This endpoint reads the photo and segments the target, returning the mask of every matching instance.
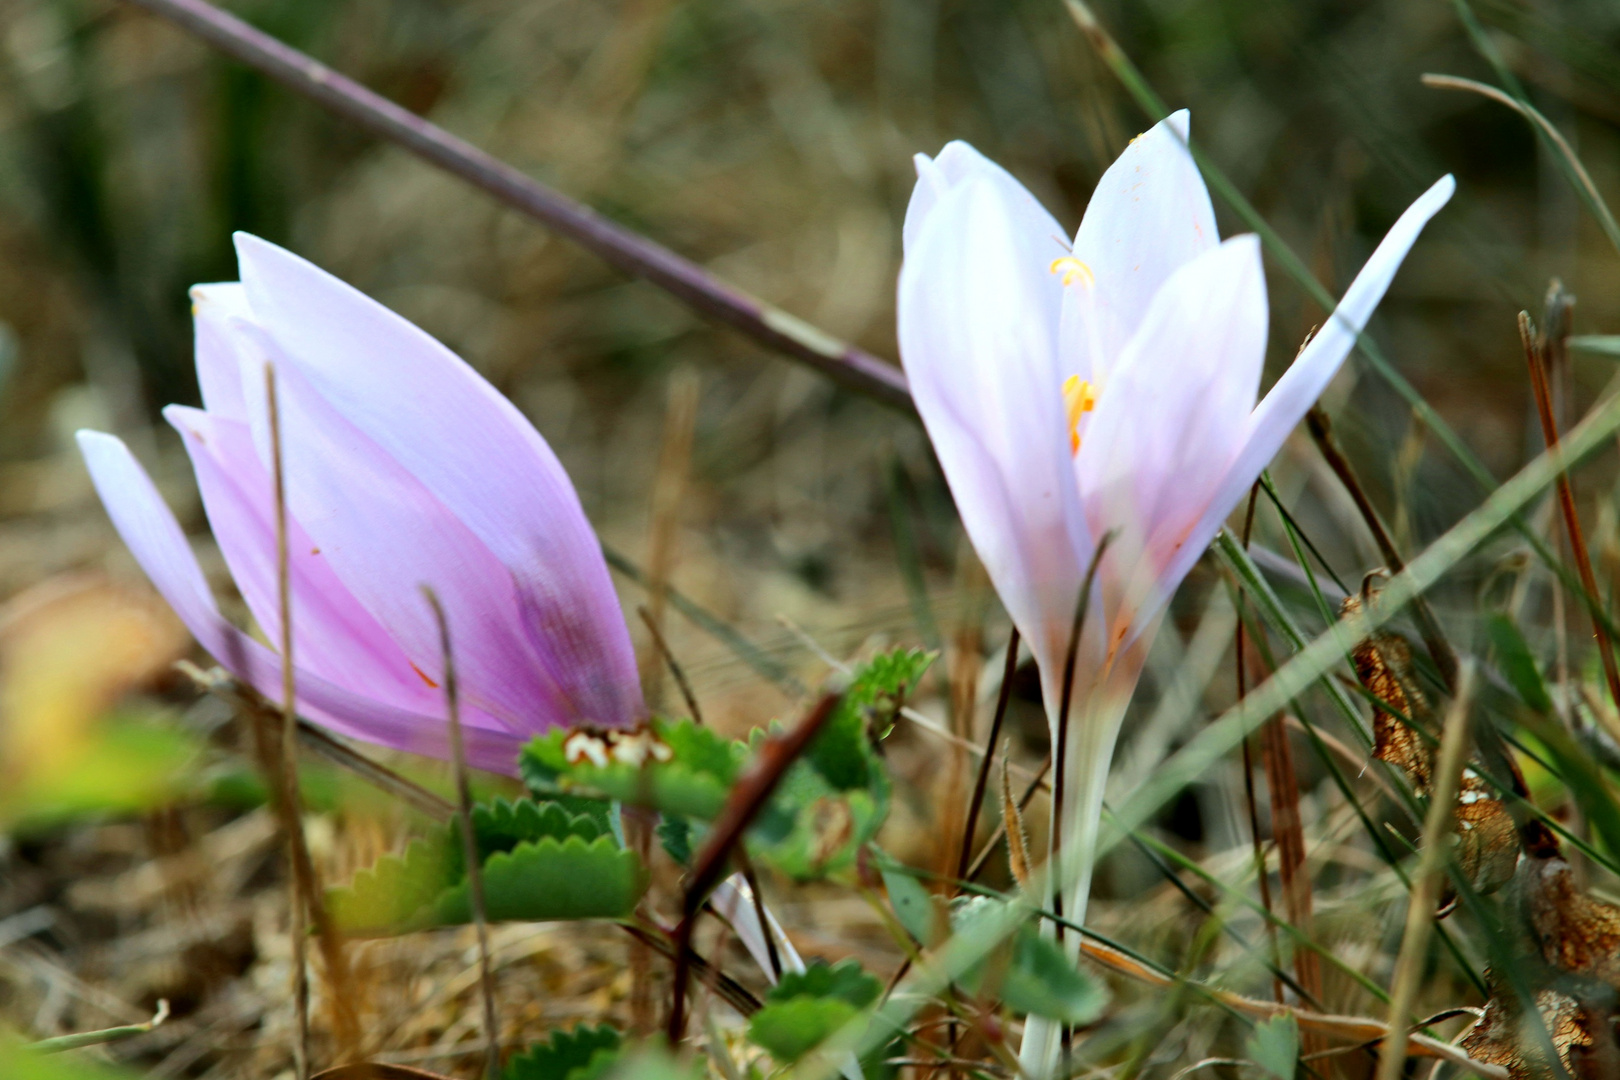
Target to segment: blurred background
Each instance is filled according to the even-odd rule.
[[[222,722],[169,665],[191,649],[115,537],[71,443],[84,425],[121,433],[149,467],[195,540],[224,602],[233,602],[178,440],[157,415],[166,402],[197,403],[186,287],[235,277],[230,232],[246,229],[306,256],[419,323],[472,362],[525,411],[560,454],[605,540],[639,563],[662,560],[671,581],[813,684],[836,658],[886,640],[948,647],[924,711],[974,734],[944,688],[983,666],[974,697],[993,691],[1006,625],[963,546],[948,495],[917,426],[719,327],[398,150],[381,145],[137,9],[105,0],[0,0],[0,602],[0,780],[0,819],[29,823],[0,852],[0,1013],[37,1035],[124,1020],[165,994],[204,1014],[212,1042],[153,1042],[145,1054],[172,1075],[201,1075],[229,1059],[220,987],[274,952],[258,908],[237,909],[212,936],[127,938],[168,924],[120,906],[146,861],[213,842],[244,860],[236,890],[275,872],[261,837],[219,809],[252,778],[198,733]],[[962,138],[1009,168],[1072,230],[1101,171],[1148,121],[1098,60],[1058,0],[255,0],[228,6],[262,28],[768,301],[893,359],[893,296],[913,155]],[[1407,203],[1445,171],[1458,176],[1458,195],[1416,246],[1371,329],[1391,358],[1500,478],[1541,450],[1514,319],[1558,276],[1577,297],[1576,333],[1620,333],[1620,262],[1520,117],[1479,97],[1421,86],[1424,71],[1492,79],[1455,6],[1436,0],[1100,0],[1096,12],[1171,107],[1191,107],[1193,136],[1336,295]],[[1478,0],[1471,10],[1533,100],[1569,138],[1604,194],[1620,192],[1620,8],[1606,0]],[[1352,362],[1325,398],[1340,438],[1402,545],[1414,552],[1478,502],[1478,491],[1390,389]],[[1143,696],[1151,713],[1189,654],[1204,666],[1180,716],[1159,719],[1160,757],[1193,717],[1232,698],[1218,648],[1231,631],[1197,632],[1223,595],[1206,567],[1185,588]],[[714,721],[734,733],[794,706],[724,646],[672,614],[669,638]],[[1327,559],[1352,583],[1381,559],[1303,436],[1273,471]],[[917,787],[896,809],[918,858],[929,859],[930,792],[962,780],[947,744],[903,730],[896,765]],[[1611,458],[1584,470],[1580,490],[1606,590],[1620,567]],[[1324,313],[1270,263],[1273,377]],[[1166,828],[1213,850],[1241,839],[1233,811],[1191,801]],[[397,840],[399,821],[326,845],[332,872],[345,874]],[[1613,375],[1611,359],[1578,355],[1567,378],[1572,418]],[[1028,702],[1021,754],[1038,761],[1045,730]],[[1147,887],[1127,866],[1099,883],[1104,897]],[[32,953],[2,948],[42,930],[58,926]],[[1261,520],[1260,541],[1287,550],[1274,523]],[[627,611],[646,595],[621,578]],[[1242,226],[1217,199],[1224,234]]]

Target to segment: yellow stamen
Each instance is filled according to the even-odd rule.
[[[1071,375],[1065,381],[1062,388],[1070,434],[1071,453],[1078,453],[1080,441],[1078,429],[1082,416],[1095,408],[1097,397],[1096,389],[1090,381],[1080,379],[1079,375]]]
[[[1060,274],[1063,286],[1070,286],[1076,279],[1081,279],[1088,289],[1093,286],[1095,280],[1093,272],[1086,263],[1072,256],[1065,256],[1054,260],[1049,267],[1051,273]]]

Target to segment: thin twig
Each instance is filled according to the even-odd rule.
[[[646,605],[637,605],[637,612],[648,630],[655,647],[659,651],[675,680],[694,722],[702,727],[704,721],[693,690],[681,666],[673,654],[661,630],[655,621]]]
[[[696,310],[734,328],[767,347],[813,367],[846,386],[908,413],[913,409],[904,375],[894,366],[714,277],[701,267],[549,187],[230,14],[200,0],[128,0],[172,22],[216,48],[367,131],[413,153],[575,241],[627,275],[648,280]]]
[[[1547,339],[1536,333],[1528,313],[1520,311],[1518,325],[1530,373],[1530,379],[1547,450],[1558,453],[1560,435],[1554,414],[1547,374]],[[1567,535],[1581,584],[1595,603],[1601,598],[1580,524],[1568,470],[1563,468],[1556,477],[1556,489]],[[1593,625],[1608,689],[1616,707],[1620,710],[1620,670],[1617,666],[1613,643],[1602,621],[1594,612]],[[1560,327],[1548,326],[1546,334],[1560,334]],[[1564,327],[1567,331],[1567,319],[1562,319]]]
[[[683,914],[674,934],[675,974],[667,1037],[671,1047],[678,1045],[685,1032],[685,995],[694,926],[705,899],[724,871],[731,850],[773,792],[784,774],[835,713],[842,699],[841,692],[824,695],[806,717],[791,730],[766,741],[751,769],[735,783],[722,809],[711,826],[708,839],[694,860],[683,898]]]
[[[480,981],[486,1042],[486,1074],[490,1080],[496,1080],[500,1072],[500,1048],[494,977],[489,946],[487,911],[480,854],[472,818],[473,802],[465,756],[463,733],[459,710],[459,682],[454,660],[451,632],[446,614],[436,592],[430,586],[422,585],[422,592],[434,615],[440,635],[442,672],[454,773],[458,799],[458,818],[468,878],[469,895],[479,952]]]
[[[1014,627],[1010,632],[1001,683],[999,688],[996,707],[965,821],[956,877],[964,880],[968,878],[968,869],[972,855],[972,844],[985,797],[994,754],[1009,706],[1020,643],[1019,631]]]
[[[283,815],[290,851],[304,845],[299,804],[296,746],[297,715],[285,479],[278,397],[274,366],[267,363],[264,370],[273,469],[276,557],[282,676],[281,784],[287,813]],[[293,962],[292,973],[296,1020],[296,1041],[294,1047],[294,1069],[297,1080],[306,1080],[310,1073],[309,1050],[310,1037],[306,905],[313,895],[313,885],[302,872],[301,859],[294,853],[288,860],[293,865],[290,933]]]
[[[1461,670],[1457,696],[1445,720],[1438,763],[1433,776],[1433,789],[1423,828],[1419,864],[1412,883],[1404,934],[1395,969],[1385,1043],[1409,1029],[1426,955],[1447,850],[1446,839],[1451,830],[1456,809],[1454,805],[1469,744],[1468,735],[1474,669],[1470,663]],[[1408,1052],[1405,1039],[1393,1046],[1385,1045],[1381,1049],[1377,1080],[1399,1080]]]
[[[349,972],[339,932],[327,914],[303,828],[299,788],[296,741],[298,727],[286,483],[278,391],[274,365],[266,363],[264,373],[272,462],[282,677],[279,742],[279,784],[270,785],[279,795],[273,800],[288,847],[292,897],[290,919],[297,1043],[294,1050],[295,1075],[301,1080],[309,1077],[309,996],[307,942],[309,921],[313,920],[330,984],[333,1026],[341,1057],[351,1053],[359,1042],[358,1020]],[[254,723],[261,731],[268,718],[259,716]],[[270,749],[268,742],[260,742],[261,754]]]
[[[1351,464],[1333,437],[1329,416],[1318,406],[1314,406],[1307,414],[1307,427],[1320,452],[1351,498],[1373,538],[1392,576],[1403,571],[1406,563],[1388,530],[1359,480]],[[1412,616],[1427,649],[1449,691],[1455,694],[1458,663],[1457,654],[1445,636],[1425,598],[1417,597],[1410,604]]]

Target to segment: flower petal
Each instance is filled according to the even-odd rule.
[[[443,693],[428,686],[400,647],[335,574],[324,552],[289,514],[288,559],[294,609],[295,657],[300,667],[360,694],[398,707],[433,713],[443,708]],[[163,414],[181,435],[192,461],[210,525],[238,588],[268,639],[279,643],[281,630],[275,536],[273,484],[254,447],[251,433],[246,424],[187,407],[169,406]]]
[[[244,422],[247,414],[242,390],[244,350],[239,333],[232,327],[234,322],[252,319],[245,291],[240,283],[197,284],[190,290],[194,322],[195,360],[204,407],[216,416]]]
[[[228,623],[218,611],[201,570],[179,526],[144,470],[116,436],[81,430],[77,439],[98,493],[118,531],[151,581],[200,643],[231,673],[274,701],[281,695],[281,658]],[[342,734],[398,749],[444,758],[448,756],[447,727],[443,717],[410,712],[367,699],[313,675],[301,671],[296,681],[300,713]],[[515,775],[520,738],[469,723],[466,730],[469,762],[481,768]]]
[[[252,236],[237,234],[242,276],[256,319],[320,399],[369,445],[368,455],[388,457],[492,552],[510,577],[524,634],[576,718],[602,724],[629,724],[644,711],[631,641],[600,547],[572,485],[551,449],[515,407],[455,354],[408,321],[302,259]],[[456,563],[439,563],[439,573],[412,583],[430,581],[443,591]],[[456,619],[458,636],[468,634],[476,623]],[[392,632],[395,623],[378,615]],[[313,534],[319,531],[299,512]]]
[[[1088,205],[1073,244],[1073,255],[1089,269],[1093,284],[1073,283],[1066,298],[1064,342],[1066,372],[1101,382],[1138,327],[1155,295],[1176,269],[1220,243],[1209,195],[1187,145],[1190,114],[1180,110],[1135,139],[1103,174]]]
[[[1185,575],[1218,531],[1222,523],[1281,447],[1290,433],[1332,379],[1392,281],[1403,260],[1429,220],[1446,204],[1455,189],[1454,179],[1448,174],[1435,183],[1401,215],[1356,277],[1325,326],[1301,352],[1251,414],[1245,438],[1205,511],[1187,534],[1165,575],[1176,582]]]
[[[949,142],[935,159],[919,153],[914,158],[918,179],[908,206],[903,229],[903,252],[909,253],[926,220],[940,201],[953,189],[975,179],[991,183],[1000,192],[1020,231],[1032,238],[1046,238],[1050,244],[1037,250],[1048,252],[1044,266],[1067,252],[1067,232],[1025,187],[1002,167],[981,154],[969,144],[960,140]]]
[[[1070,463],[1069,442],[1053,340],[1062,285],[1047,270],[1045,230],[1018,206],[1028,195],[982,175],[952,187],[928,214],[904,262],[899,283],[898,314],[901,355],[914,398],[954,496],[963,523],[1006,608],[1045,669],[1057,662],[1064,647],[1089,546]]]
[[[1105,567],[1110,612],[1124,609],[1130,618],[1153,615],[1178,582],[1161,580],[1160,571],[1172,560],[1178,543],[1204,510],[1244,438],[1264,362],[1269,318],[1259,240],[1244,234],[1177,268],[1159,291],[1101,393],[1074,465],[1093,536],[1114,528],[1121,531]]]

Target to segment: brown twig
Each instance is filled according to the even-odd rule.
[[[705,899],[724,871],[731,850],[768,799],[789,767],[793,764],[836,711],[842,699],[841,692],[825,694],[805,718],[789,732],[767,739],[751,769],[737,781],[713,824],[704,847],[696,856],[683,898],[682,918],[674,933],[675,973],[667,1036],[671,1047],[678,1045],[685,1032],[685,993],[692,950],[692,931]]]
[[[623,273],[649,281],[700,312],[738,330],[768,348],[812,366],[842,384],[905,412],[913,409],[904,375],[896,367],[714,277],[695,263],[614,222],[244,22],[202,0],[129,0],[205,41],[212,46],[373,134],[406,149],[575,241]]]
[[[985,797],[995,751],[1009,706],[1020,644],[1018,630],[1014,626],[1009,635],[1001,685],[998,691],[997,702],[964,825],[956,876],[960,880],[968,880],[973,841]]]
[[[673,677],[694,722],[701,726],[704,721],[692,688],[683,669],[674,656],[663,634],[646,605],[637,605],[637,612],[648,630],[655,647],[662,656]]]
[[[459,710],[459,682],[455,666],[450,627],[443,607],[435,591],[430,586],[422,585],[422,592],[432,610],[440,634],[443,688],[445,695],[452,760],[458,798],[458,817],[468,878],[469,895],[479,952],[480,982],[486,1040],[486,1074],[490,1080],[496,1080],[500,1072],[500,1047],[494,976],[490,955],[487,912],[480,854],[472,818],[473,803],[465,757],[463,734]]]
[[[1251,840],[1259,894],[1267,916],[1266,927],[1270,947],[1274,997],[1280,1003],[1285,1000],[1281,975],[1281,957],[1263,845],[1254,780],[1252,736],[1246,736],[1242,741],[1242,749],[1245,802],[1251,833]],[[1236,598],[1239,609],[1234,634],[1236,692],[1239,702],[1247,695],[1247,647],[1246,626],[1243,616],[1244,590],[1239,586]],[[1246,551],[1250,542],[1260,487],[1258,478],[1251,487],[1241,539]]]
[[[1360,482],[1351,464],[1333,437],[1330,419],[1320,406],[1313,406],[1307,414],[1307,426],[1323,457],[1350,496],[1379,549],[1381,556],[1392,575],[1402,573],[1406,564],[1390,533]],[[1448,690],[1455,694],[1458,664],[1456,652],[1446,638],[1425,598],[1413,597],[1409,606],[1420,635]]]
[[[1560,435],[1553,411],[1547,372],[1550,338],[1567,336],[1569,308],[1573,300],[1558,306],[1550,297],[1549,307],[1554,319],[1542,334],[1537,334],[1528,313],[1520,311],[1518,325],[1530,373],[1530,380],[1545,441],[1549,451],[1557,452]],[[1556,489],[1567,535],[1581,584],[1593,603],[1599,603],[1601,595],[1596,582],[1588,550],[1581,528],[1568,470],[1559,471],[1556,481]],[[1594,610],[1592,622],[1611,699],[1620,710],[1620,669],[1617,665],[1613,643],[1601,619]]]

